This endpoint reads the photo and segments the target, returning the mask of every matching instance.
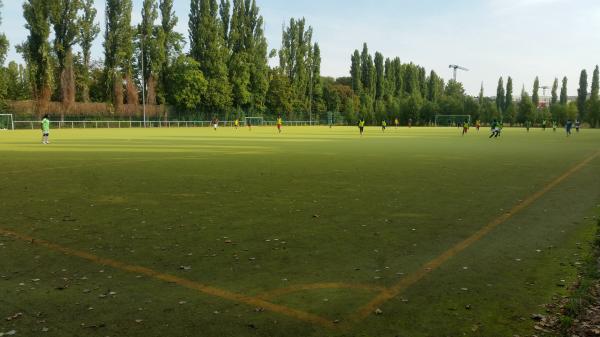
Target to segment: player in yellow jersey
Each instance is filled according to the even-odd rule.
[[[279,133],[283,132],[282,131],[283,120],[282,119],[280,115],[277,119],[277,128]]]
[[[234,122],[234,128],[237,130],[239,128],[240,124],[239,118],[236,118]]]
[[[359,127],[360,135],[362,136],[364,132],[365,122],[364,118],[361,118],[359,121],[358,125]]]

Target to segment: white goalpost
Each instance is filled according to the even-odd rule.
[[[0,130],[14,130],[14,119],[12,114],[0,114]]]
[[[261,126],[264,124],[264,120],[263,117],[245,117],[245,125],[257,126]]]
[[[463,122],[467,122],[472,125],[471,120],[471,116],[469,115],[436,115],[435,118],[435,126],[440,127],[455,127],[462,126]]]

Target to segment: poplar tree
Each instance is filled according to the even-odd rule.
[[[38,112],[42,113],[46,103],[50,100],[51,93],[52,71],[51,48],[48,40],[50,35],[49,4],[46,0],[26,0],[23,5],[23,15],[26,21],[26,28],[29,32],[26,42],[18,48],[29,66],[31,74],[33,86],[33,96],[38,102]]]
[[[568,85],[568,81],[567,77],[564,77],[562,81],[562,85],[560,95],[560,104],[563,105],[567,105],[568,101],[568,91],[567,87]]]
[[[191,46],[190,54],[200,65],[201,71],[208,82],[208,86],[205,98],[200,106],[200,110],[205,113],[224,113],[232,106],[232,100],[231,96],[232,90],[228,79],[227,58],[228,52],[223,35],[223,31],[218,18],[218,5],[216,0],[192,0],[190,5],[189,26],[190,48]]]
[[[553,105],[557,103],[558,101],[558,87],[559,85],[558,78],[555,78],[552,88],[552,95],[551,104]]]
[[[76,44],[79,31],[77,24],[78,18],[78,13],[82,5],[79,0],[51,0],[47,2],[50,9],[50,21],[54,29],[54,50],[57,60],[57,76],[60,80],[59,85],[60,98],[67,110],[75,101],[75,76],[73,66],[72,46]]]
[[[584,120],[586,119],[586,104],[588,93],[588,79],[587,72],[585,69],[581,71],[579,85],[577,103],[577,105],[581,119]]]
[[[97,13],[94,3],[94,0],[82,0],[82,12],[78,20],[77,25],[79,29],[78,36],[78,42],[82,52],[82,60],[83,64],[81,76],[81,97],[84,102],[90,102],[90,72],[89,72],[91,65],[91,50],[93,43],[100,33],[100,27],[95,21]]]
[[[352,88],[355,94],[359,95],[362,89],[362,71],[360,54],[358,50],[355,50],[351,57],[351,66],[350,73],[352,81]]]
[[[9,43],[7,38],[4,33],[0,33],[0,68],[3,68],[6,60],[6,56],[8,52],[9,47]],[[14,86],[18,83],[12,83],[6,80],[8,76],[0,76],[0,100],[4,100],[8,95],[9,83]],[[0,10],[2,9],[3,5],[2,1],[0,0]],[[0,25],[2,22],[2,18],[0,14]]]
[[[169,82],[168,76],[169,70],[174,61],[182,52],[184,41],[182,34],[174,31],[177,24],[178,20],[173,10],[173,0],[160,0],[159,5],[161,20],[161,24],[159,32],[160,36],[159,40],[162,44],[159,49],[159,58],[161,63],[160,68],[160,81],[158,93],[158,99],[162,102],[166,101],[166,93],[168,92]]]
[[[124,102],[123,95],[123,83],[127,88],[127,103],[133,104],[137,103],[137,90],[135,90],[133,82],[133,69],[132,65],[133,53],[133,32],[131,28],[131,17],[132,5],[131,0],[106,0],[105,21],[105,30],[104,53],[105,57],[104,70],[105,88],[107,92],[107,97],[111,98],[116,110],[119,111]]]
[[[502,77],[499,78],[496,97],[496,105],[499,112],[501,113],[504,111],[505,107],[505,91]]]
[[[539,107],[540,100],[539,95],[539,88],[540,86],[539,77],[536,76],[533,87],[533,91],[531,99],[532,102],[535,107],[535,108]]]
[[[511,106],[512,104],[513,106],[513,81],[511,77],[509,76],[507,80],[507,86],[505,95],[505,101],[502,112],[503,111],[508,111]]]
[[[384,57],[380,52],[376,52],[374,60],[375,74],[375,99],[380,101],[383,97],[384,91]]]
[[[142,6],[142,10],[141,14],[142,20],[137,29],[138,31],[138,49],[140,53],[138,60],[138,66],[141,71],[142,80],[144,85],[142,89],[144,92],[146,103],[152,105],[157,104],[157,97],[156,93],[158,77],[162,66],[162,62],[161,58],[165,56],[160,50],[163,44],[162,40],[165,34],[159,34],[158,30],[155,30],[155,23],[158,18],[158,5],[156,0],[144,0]]]

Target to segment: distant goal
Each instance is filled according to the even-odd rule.
[[[465,123],[463,122],[467,122],[472,125],[471,120],[471,116],[469,115],[436,115],[435,120],[435,125],[438,127],[457,127],[461,126]]]
[[[262,117],[245,117],[245,125],[250,126],[260,126],[264,125],[264,118]]]
[[[11,114],[0,114],[0,130],[14,130],[14,122],[13,115]]]

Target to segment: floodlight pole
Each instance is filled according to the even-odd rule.
[[[142,34],[141,45],[141,49],[142,77],[142,91],[143,103],[142,101],[143,107],[143,120],[144,128],[148,127],[147,126],[146,117],[146,103],[145,94],[146,88],[145,77],[145,73],[144,52],[144,44],[145,34]]]

